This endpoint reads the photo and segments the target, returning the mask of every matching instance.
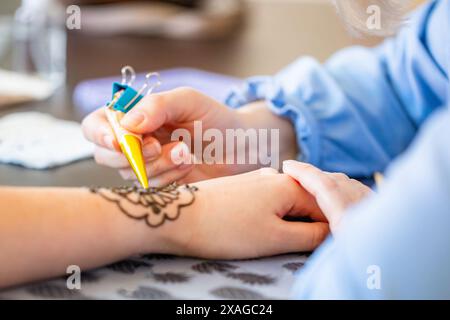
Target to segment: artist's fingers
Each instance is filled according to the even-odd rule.
[[[146,96],[131,110],[126,115],[121,121],[122,126],[135,133],[149,133],[156,130],[165,124],[173,122],[183,122],[201,118],[201,115],[205,113],[205,109],[209,108],[213,105],[219,105],[219,103],[195,90],[190,88],[179,88],[172,90]]]
[[[142,145],[142,149],[143,155],[146,161],[154,160],[155,159],[161,155],[162,151],[162,147],[160,143],[155,137],[151,136],[146,136],[143,138]]]
[[[157,176],[153,177],[149,179],[149,186],[152,187],[162,187],[174,182],[176,182],[182,179],[190,173],[194,167],[193,164],[189,164],[185,165],[182,165],[173,170],[168,171]]]
[[[359,181],[350,178],[346,175],[341,173],[328,173],[328,175],[334,179],[338,184],[339,190],[343,197],[347,199],[347,205],[350,205],[351,203],[355,203],[368,196],[373,192],[371,189]]]
[[[290,205],[289,206],[288,211],[281,212],[284,214],[293,217],[309,217],[316,221],[325,222],[327,221],[316,201],[315,197],[299,184],[294,178],[289,175],[284,173],[285,174],[279,174],[277,178],[279,180],[279,184],[278,188],[280,191],[287,199],[286,203]]]
[[[129,163],[126,158],[121,152],[117,151],[112,151],[112,150],[97,146],[94,151],[94,158],[97,164],[117,169],[129,168]]]
[[[85,137],[90,141],[97,145],[111,150],[115,150],[119,151],[120,149],[110,125],[106,118],[105,112],[103,108],[101,108],[86,116],[82,122],[82,130]]]
[[[175,170],[179,167],[184,164],[192,164],[192,156],[188,147],[185,143],[181,142],[173,142],[162,146],[161,154],[156,160],[146,163],[146,168],[149,179],[155,177],[171,170]],[[136,178],[132,170],[130,169],[126,169],[124,170],[120,170],[119,172],[124,179],[129,180],[135,180]]]
[[[329,233],[329,228],[327,223],[319,222],[307,223],[309,222],[291,222],[280,220],[278,228],[279,236],[275,240],[279,247],[288,252],[299,252],[312,251],[320,245]]]
[[[335,212],[340,212],[344,210],[346,206],[346,202],[339,191],[339,185],[337,181],[330,176],[319,169],[309,164],[295,161],[285,161],[283,164],[283,171],[291,176],[299,182],[308,192],[314,196],[322,211],[326,214],[331,214]]]
[[[97,146],[94,151],[94,159],[98,164],[118,169],[130,169],[129,163],[125,156],[122,152],[118,151],[112,151],[112,150]],[[151,137],[146,137],[143,141],[143,154],[146,161],[150,161],[156,158],[160,155],[161,151],[161,147],[159,143],[155,138]]]

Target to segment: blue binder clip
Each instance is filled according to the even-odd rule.
[[[155,72],[149,73],[145,76],[145,83],[138,92],[133,88],[131,86],[136,78],[136,74],[134,70],[131,66],[124,66],[121,71],[122,75],[122,79],[121,83],[115,82],[113,83],[112,96],[112,100],[110,104],[114,109],[126,113],[132,109],[143,97],[145,95],[149,94],[156,88],[161,85],[159,74]],[[156,78],[156,82],[151,85],[151,78]]]

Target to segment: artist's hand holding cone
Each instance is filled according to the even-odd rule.
[[[121,125],[129,131],[143,136],[143,149],[150,186],[161,186],[174,181],[181,183],[187,183],[245,172],[257,169],[262,166],[258,164],[207,164],[200,161],[194,163],[188,153],[193,154],[194,139],[203,139],[194,133],[194,124],[197,120],[202,125],[202,130],[215,129],[225,135],[226,129],[253,129],[273,127],[280,130],[280,140],[288,151],[280,150],[281,160],[292,157],[292,149],[296,148],[294,131],[288,122],[271,114],[267,107],[262,104],[257,107],[252,106],[234,110],[199,92],[189,88],[181,88],[145,96],[133,109],[129,111],[121,121]],[[99,164],[119,169],[122,176],[126,179],[135,179],[127,161],[122,153],[102,109],[98,110],[88,116],[83,122],[83,130],[86,137],[96,144],[95,159]],[[175,129],[185,129],[192,138],[189,149],[187,144],[181,144],[177,141],[172,141],[171,136]],[[185,161],[179,162],[174,159],[172,155],[182,153]]]

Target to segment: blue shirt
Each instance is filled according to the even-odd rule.
[[[339,52],[323,65],[312,58],[302,57],[273,77],[255,77],[248,80],[245,87],[232,93],[227,100],[229,106],[238,107],[251,101],[265,99],[274,112],[290,119],[295,126],[300,150],[299,160],[310,162],[326,171],[343,172],[354,177],[371,177],[376,170],[383,172],[389,166],[386,185],[381,192],[349,211],[334,239],[330,237],[314,254],[300,275],[294,291],[294,297],[301,298],[450,298],[450,122],[448,94],[450,89],[448,74],[450,57],[449,44],[450,0],[436,0],[428,3],[417,10],[397,36],[374,48],[352,47]]]

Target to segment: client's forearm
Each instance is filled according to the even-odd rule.
[[[56,188],[0,188],[0,287],[8,286],[43,278],[64,274],[68,265],[77,265],[82,269],[97,267],[134,254],[146,252],[167,252],[171,250],[167,234],[171,232],[168,220],[176,220],[185,208],[194,202],[194,187],[172,187],[160,191],[139,192],[135,189],[123,188],[110,189]]]

